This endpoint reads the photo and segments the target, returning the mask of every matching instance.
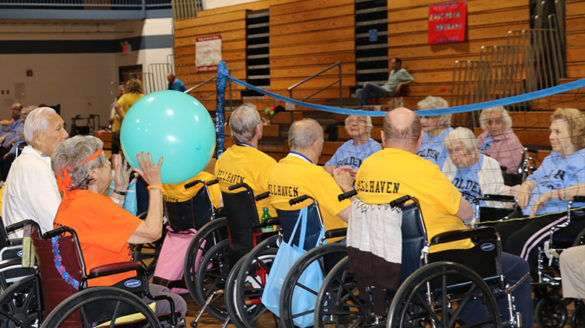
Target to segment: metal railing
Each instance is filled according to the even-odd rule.
[[[181,20],[195,17],[197,16],[197,12],[203,10],[202,4],[202,0],[172,0],[172,15],[174,20]]]
[[[342,85],[342,71],[341,67],[342,63],[339,61],[331,65],[295,84],[286,89],[289,91],[289,97],[294,99],[293,94],[294,89],[303,84],[309,81],[334,68],[334,67],[338,67],[338,79],[335,81],[304,98],[300,101],[304,101],[323,91],[336,84],[339,83],[339,98],[340,102],[339,106],[343,106]]]
[[[208,79],[186,90],[184,93],[189,94],[194,91],[203,86],[213,81],[218,77],[214,76],[213,76]],[[233,109],[232,92],[232,82],[228,80],[229,96],[228,98],[229,104],[230,109]],[[196,97],[197,100],[202,101],[208,98],[213,95],[217,94],[216,90],[215,92],[210,93],[202,97]]]

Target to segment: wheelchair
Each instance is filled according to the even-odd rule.
[[[10,225],[5,228],[0,217],[0,294],[10,286],[13,283],[33,273],[35,268],[28,268],[21,266],[23,253],[22,238],[13,239],[9,239],[8,234],[17,230],[23,229],[24,226],[30,224],[35,224],[35,222],[31,220],[26,220]]]
[[[72,228],[62,227],[45,233],[41,238],[38,230],[33,229],[31,235],[38,263],[38,272],[36,276],[36,285],[43,287],[37,290],[37,301],[41,306],[44,312],[44,320],[41,327],[63,327],[130,326],[161,327],[159,320],[166,321],[165,327],[182,327],[183,323],[178,321],[175,311],[174,303],[170,297],[161,295],[154,297],[150,294],[148,282],[142,265],[138,262],[116,263],[94,268],[87,274],[82,252],[76,233]],[[129,271],[137,272],[137,277],[127,278],[111,287],[87,287],[87,283],[91,279]],[[169,302],[170,313],[166,314],[159,318],[154,314],[154,309],[149,308],[138,296],[146,297],[154,301],[164,301]]]
[[[276,237],[278,245],[284,240],[290,240],[290,243],[299,246],[300,228],[293,237],[292,232],[299,218],[300,210],[282,210],[276,209],[281,228],[280,235],[272,237],[256,247],[245,257],[238,262],[227,278],[226,293],[226,305],[233,322],[239,327],[256,327],[255,323],[266,310],[261,303],[261,297],[266,280],[260,282],[258,271],[263,270],[269,272],[269,268],[262,268],[266,262],[265,258],[275,256],[276,250],[271,239]],[[304,285],[300,281],[301,276],[307,267],[313,263],[317,263],[325,274],[340,259],[344,257],[346,253],[345,245],[338,243],[324,244],[326,239],[345,237],[346,228],[327,231],[323,239],[318,241],[320,231],[324,226],[319,210],[317,201],[306,195],[289,200],[291,206],[307,200],[312,200],[311,204],[307,206],[307,215],[306,236],[304,241],[306,253],[295,262],[284,279],[280,296],[278,317],[273,316],[275,326],[293,327],[295,318],[312,315],[313,311],[293,309],[293,293],[300,288],[307,290],[316,296],[318,291]],[[355,192],[340,195],[340,200],[353,196]],[[313,248],[318,242],[320,246]]]
[[[224,210],[226,217],[221,224],[214,220],[206,224],[198,233],[211,235],[216,234],[221,235],[221,231],[227,227],[227,237],[217,240],[217,243],[206,251],[197,270],[195,277],[193,297],[202,307],[201,312],[190,325],[196,326],[203,312],[206,311],[219,320],[227,322],[231,320],[237,320],[236,316],[229,316],[226,303],[228,302],[226,284],[228,276],[248,254],[253,249],[268,249],[267,252],[258,254],[257,266],[262,266],[262,270],[256,270],[260,280],[264,281],[276,252],[276,240],[278,231],[274,227],[278,225],[278,219],[272,218],[260,224],[256,206],[256,202],[269,196],[268,192],[255,196],[251,188],[245,182],[229,186],[230,191],[242,190],[237,192],[230,193],[222,192],[222,196],[224,203]],[[271,227],[273,231],[269,232],[261,232],[264,227]]]
[[[527,176],[533,173],[536,169],[536,159],[538,154],[538,150],[534,149],[524,148],[523,153],[521,159],[520,166],[517,173],[506,173],[506,167],[502,167],[502,175],[504,180],[504,184],[508,186],[512,186],[520,184],[525,180]]]
[[[378,327],[465,326],[490,326],[494,327],[511,326],[516,327],[521,324],[521,315],[515,311],[514,300],[511,292],[529,277],[528,273],[514,285],[509,287],[503,274],[501,244],[498,236],[493,228],[487,227],[458,231],[450,231],[435,236],[427,243],[426,230],[416,199],[411,196],[404,196],[389,203],[392,209],[401,209],[402,263],[400,274],[400,286],[395,292],[370,281],[360,281],[355,272],[348,271],[350,258],[343,259],[329,272],[318,294],[315,313],[315,327],[335,326],[368,327]],[[429,247],[436,245],[470,238],[474,246],[469,249],[453,249],[429,253]],[[391,299],[387,317],[372,313],[372,301],[377,293],[386,296],[386,302]],[[507,319],[503,321],[496,302],[498,298],[503,298],[507,304]],[[349,223],[348,236],[352,227],[352,218]],[[483,315],[477,315],[480,310]]]

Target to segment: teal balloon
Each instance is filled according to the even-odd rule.
[[[198,100],[184,93],[172,90],[165,90],[151,93],[138,100],[129,110],[124,119],[121,128],[121,142],[123,153],[132,167],[139,168],[136,155],[143,151],[150,152],[155,164],[162,155],[163,161],[161,169],[161,176],[163,184],[173,184],[183,182],[193,177],[203,170],[212,156],[215,148],[215,131],[213,122],[207,110]]]

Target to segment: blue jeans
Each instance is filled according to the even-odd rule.
[[[365,106],[363,105],[368,105],[368,99],[373,98],[391,97],[394,95],[394,91],[389,91],[381,86],[370,82],[366,82],[362,88],[356,89],[356,95],[359,100],[361,106]]]

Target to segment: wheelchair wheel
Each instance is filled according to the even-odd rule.
[[[386,327],[412,327],[431,326],[451,327],[463,325],[473,327],[503,327],[494,295],[482,278],[470,269],[462,265],[450,262],[436,262],[421,267],[407,278],[398,289],[389,308],[389,318]]]
[[[245,327],[245,324],[241,321],[241,317],[239,313],[235,304],[235,285],[237,280],[237,276],[242,266],[242,264],[246,259],[242,256],[230,271],[226,279],[226,284],[224,297],[227,311],[230,318],[230,323],[234,324],[237,327]]]
[[[204,305],[209,296],[216,292],[225,291],[225,284],[226,278],[229,273],[229,268],[227,256],[229,249],[229,240],[223,240],[209,250],[202,259],[196,281],[195,292],[195,300],[202,306]],[[224,294],[217,297],[207,306],[206,311],[214,317],[221,321],[225,320],[227,316],[227,311],[225,307]]]
[[[222,240],[227,236],[227,222],[225,218],[217,218],[207,223],[195,234],[188,247],[184,263],[184,271],[183,275],[185,284],[192,298],[195,300],[201,305],[200,300],[197,299],[196,292],[196,277],[199,269],[197,266],[197,260],[201,260],[207,251]],[[206,302],[204,298],[202,302]]]
[[[366,303],[359,298],[358,287],[351,273],[348,272],[348,259],[346,256],[336,264],[326,276],[317,297],[314,322],[314,326],[318,328],[327,327],[361,327],[366,326]]]
[[[255,328],[257,322],[267,310],[261,302],[261,297],[263,292],[267,277],[277,252],[276,242],[280,238],[277,234],[263,241],[254,248],[251,252],[246,255],[236,278],[234,293],[234,304],[240,319],[244,326],[238,328]],[[274,326],[278,326],[278,318],[273,314]],[[263,322],[267,320],[262,319]]]
[[[539,327],[544,328],[560,328],[564,327],[567,322],[568,318],[568,313],[566,303],[561,299],[549,298],[545,297],[538,301],[535,307],[535,319]]]
[[[575,302],[575,306],[574,311],[571,317],[571,328],[580,328],[585,327],[585,304],[580,300],[576,300]]]
[[[30,275],[11,285],[0,295],[0,328],[29,327],[38,326],[41,316],[41,305],[38,276],[34,275]]]
[[[318,263],[323,271],[324,276],[327,275],[328,268],[330,268],[347,255],[347,245],[336,243],[319,246],[311,250],[298,259],[293,265],[284,280],[281,292],[279,308],[280,308],[280,318],[281,322],[284,327],[293,327],[294,323],[293,318],[302,317],[310,315],[312,319],[314,313],[312,308],[310,313],[304,312],[294,313],[292,308],[293,302],[293,291],[303,289],[312,293],[317,297],[319,290],[313,290],[299,282],[301,276],[307,267],[313,263]]]
[[[123,316],[131,314],[140,314],[144,317],[133,326],[142,327],[161,327],[155,314],[139,297],[123,289],[112,287],[92,287],[79,292],[69,297],[58,305],[49,315],[43,323],[41,328],[55,328],[64,326],[67,320],[75,320],[81,313],[81,327],[93,327],[97,324],[121,320]]]

